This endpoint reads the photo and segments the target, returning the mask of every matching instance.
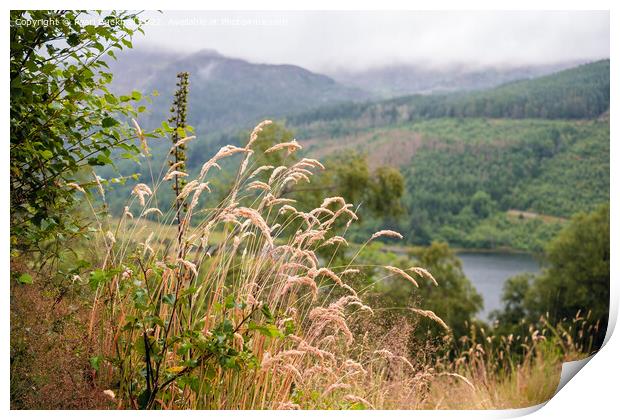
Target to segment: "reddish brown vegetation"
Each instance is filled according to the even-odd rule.
[[[49,287],[45,288],[36,280],[34,284],[24,285],[12,282],[10,294],[11,302],[10,318],[11,322],[11,409],[101,409],[112,408],[111,402],[94,383],[94,370],[90,367],[86,327],[89,313],[87,308],[74,297],[56,291]]]

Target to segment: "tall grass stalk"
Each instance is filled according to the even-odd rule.
[[[366,408],[396,406],[399,400],[409,399],[409,404],[422,393],[427,375],[420,375],[404,355],[396,356],[387,349],[378,349],[373,341],[353,333],[351,325],[373,314],[347,280],[358,273],[353,263],[339,268],[323,265],[333,258],[320,258],[316,251],[324,245],[346,246],[345,231],[358,217],[343,197],[327,197],[319,207],[307,212],[297,209],[294,200],[283,198],[281,193],[300,182],[310,182],[314,172],[324,169],[320,162],[305,157],[281,168],[255,167],[252,145],[265,125],[272,123],[266,120],[253,129],[246,147],[226,146],[204,164],[200,174],[187,182],[177,194],[176,204],[163,212],[154,205],[160,187],[179,178],[173,166],[153,185],[137,184],[116,229],[103,232],[106,257],[102,267],[91,274],[91,283],[98,287],[92,322],[99,326],[95,333],[105,356],[100,372],[101,380],[118,381],[115,397],[120,408],[202,408],[225,409],[326,408]],[[211,180],[221,161],[236,157],[239,163],[234,181],[216,207],[202,207],[201,195],[210,193]],[[296,141],[272,146],[266,153],[291,153],[301,147]],[[175,241],[159,240],[178,222],[178,235]],[[409,280],[414,280],[401,268],[385,267]],[[179,203],[187,209],[177,221]],[[382,231],[378,235],[401,236],[395,232]],[[157,228],[149,231],[154,225],[147,218],[158,220]]]

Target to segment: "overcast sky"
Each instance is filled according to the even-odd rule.
[[[609,58],[610,38],[609,12],[604,11],[533,12],[513,11],[483,12],[393,12],[188,12],[148,12],[144,15],[152,21],[145,29],[146,37],[139,36],[135,40],[136,47],[152,47],[191,52],[207,48],[216,50],[224,55],[241,58],[257,63],[294,64],[316,71],[347,69],[356,70],[396,63],[409,63],[439,66],[447,64],[492,65],[543,64],[573,60]]]

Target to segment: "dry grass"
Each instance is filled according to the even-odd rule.
[[[373,312],[348,282],[349,275],[356,273],[356,259],[359,249],[346,266],[330,267],[331,256],[318,254],[322,246],[346,247],[345,236],[349,225],[358,219],[351,206],[340,197],[327,198],[320,207],[307,211],[294,207],[295,203],[279,194],[299,182],[309,182],[314,172],[323,168],[318,161],[304,158],[286,167],[264,168],[256,175],[251,145],[266,122],[256,127],[245,148],[226,146],[205,164],[198,178],[189,181],[177,199],[188,203],[187,212],[161,214],[158,226],[142,219],[156,201],[157,191],[176,178],[169,173],[154,185],[138,184],[124,216],[115,227],[101,224],[101,248],[106,254],[101,268],[108,274],[98,287],[92,326],[106,360],[104,369],[110,384],[120,381],[116,391],[118,407],[207,408],[377,408],[415,406],[432,375],[423,369],[414,368],[406,353],[384,352],[377,340],[355,334],[350,328]],[[227,195],[216,208],[199,209],[197,195],[210,193],[206,187],[222,159],[232,156],[241,157],[237,175]],[[272,146],[267,152],[290,154],[301,147],[293,142]],[[410,281],[417,283],[399,267],[384,267]],[[395,232],[383,231],[376,235],[400,236]]]
[[[403,128],[394,128],[369,131],[336,138],[316,138],[303,141],[303,145],[316,153],[319,158],[327,157],[336,153],[352,149],[364,152],[368,155],[370,169],[373,169],[383,165],[400,166],[408,164],[417,151],[422,147],[434,147],[438,141],[419,132]]]
[[[70,296],[61,296],[41,286],[43,278],[35,278],[35,283],[31,285],[12,284],[11,289],[11,409],[104,409],[113,407],[110,400],[102,393],[103,389],[97,387],[94,380],[94,370],[90,367],[89,358],[90,349],[88,344],[86,328],[89,312],[82,302]]]
[[[169,246],[176,241],[178,233],[178,229],[176,225],[169,223],[165,224],[158,220],[155,214],[147,218],[143,218],[139,220],[128,219],[123,222],[124,229],[117,234],[119,241],[136,241],[139,243],[144,243],[152,232],[157,232],[157,237],[153,236],[152,240],[162,247]],[[215,231],[211,235],[211,240],[215,243],[221,241],[223,233]],[[111,220],[111,226],[118,226],[121,221],[118,217]]]
[[[446,372],[442,379],[433,381],[426,407],[437,409],[504,409],[529,407],[543,403],[553,397],[559,383],[562,363],[582,359],[592,354],[592,341],[587,337],[593,337],[599,327],[599,322],[593,323],[590,318],[590,314],[582,315],[578,312],[573,319],[563,320],[553,327],[543,315],[536,325],[529,325],[526,334],[501,336],[488,335],[483,328],[472,328],[470,337],[461,337],[457,346],[459,350],[450,357],[439,361],[437,370]]]
[[[433,409],[509,409],[529,407],[545,402],[552,398],[558,386],[561,370],[561,359],[550,359],[543,354],[537,354],[525,360],[523,364],[517,365],[514,371],[502,371],[498,372],[487,368],[488,361],[483,357],[481,366],[476,370],[465,368],[460,369],[462,376],[468,380],[471,385],[457,377],[449,376],[440,377],[432,383],[429,397],[425,407]]]
[[[245,148],[226,146],[204,164],[200,175],[186,184],[177,196],[180,212],[156,210],[157,192],[184,174],[161,170],[162,178],[153,185],[137,185],[122,218],[113,220],[96,216],[100,237],[89,246],[98,251],[99,268],[91,273],[90,282],[96,289],[91,313],[86,317],[83,306],[73,307],[66,298],[58,303],[35,288],[13,288],[16,298],[12,305],[12,404],[17,408],[96,408],[109,406],[112,394],[115,408],[212,409],[329,409],[511,408],[542,403],[555,389],[562,359],[554,349],[579,352],[567,337],[554,331],[556,343],[547,346],[547,336],[532,330],[529,339],[521,338],[527,351],[521,360],[512,359],[513,338],[463,341],[459,354],[444,355],[450,334],[413,343],[409,340],[416,327],[401,320],[389,322],[384,312],[376,313],[366,303],[363,291],[352,288],[352,279],[360,275],[358,255],[369,242],[382,236],[400,237],[396,231],[380,231],[351,251],[348,264],[333,266],[334,252],[349,245],[345,239],[348,227],[358,219],[350,204],[340,197],[328,197],[315,209],[297,208],[295,201],[281,197],[283,191],[298,183],[310,182],[314,173],[324,168],[318,161],[306,158],[282,167],[256,166],[252,144],[268,121],[256,127]],[[209,184],[222,159],[233,156],[240,160],[237,174],[220,204],[213,208],[200,208],[200,195],[210,193]],[[383,266],[384,272],[404,282],[442,287],[424,268]],[[412,312],[450,330],[432,311],[410,307]],[[270,153],[292,153],[301,146],[293,142],[272,146]],[[88,356],[102,357],[98,372],[88,367]],[[62,319],[62,329],[56,332],[57,320]],[[36,322],[45,313],[44,322]]]

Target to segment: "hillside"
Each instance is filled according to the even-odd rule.
[[[321,158],[351,149],[363,152],[368,156],[371,166],[391,165],[400,167],[407,184],[405,200],[407,214],[398,221],[399,227],[413,243],[425,244],[433,240],[445,240],[456,246],[480,248],[504,247],[540,251],[544,242],[556,234],[564,219],[579,211],[588,211],[609,200],[609,121],[585,121],[526,119],[443,118],[366,130],[360,134],[329,138],[316,137],[304,142],[308,155]]]
[[[557,233],[565,219],[578,212],[590,211],[600,204],[609,201],[609,122],[606,112],[609,106],[609,61],[605,60],[532,80],[512,83],[486,91],[448,95],[414,96],[385,101],[318,110],[290,118],[287,123],[296,129],[309,155],[321,158],[351,149],[367,154],[371,167],[389,165],[401,168],[407,187],[405,201],[407,214],[395,223],[413,243],[426,244],[433,240],[445,240],[456,246],[479,248],[513,248],[537,251]]]
[[[579,119],[596,118],[609,109],[610,87],[609,77],[610,67],[609,60],[602,60],[597,62],[583,65],[539,78],[509,83],[493,89],[471,92],[463,92],[448,94],[406,96],[377,102],[354,103],[317,109],[289,117],[288,122],[306,136],[325,135],[340,135],[374,127],[406,123],[427,118],[459,117],[519,118]]]
[[[567,218],[578,211],[588,211],[609,200],[609,125],[605,122],[584,122],[533,120],[466,120],[460,122],[453,120],[434,120],[426,129],[429,136],[435,136],[435,146],[421,148],[405,168],[408,190],[408,208],[412,216],[409,226],[412,236],[446,240],[458,246],[481,248],[510,247],[523,249],[540,250],[560,226],[558,221],[510,216],[510,210],[515,209],[543,215]],[[442,130],[460,133],[455,135],[436,133]]]
[[[118,54],[118,60],[107,60],[114,75],[112,91],[124,94],[135,89],[148,93],[157,90],[159,94],[148,107],[148,114],[142,119],[150,125],[157,125],[168,116],[169,101],[174,88],[176,74],[181,71],[190,71],[190,120],[200,133],[234,132],[241,128],[247,129],[260,119],[287,117],[298,129],[322,126],[331,131],[404,122],[427,117],[460,116],[574,118],[583,114],[584,106],[591,117],[608,107],[609,93],[596,98],[582,98],[593,90],[609,89],[609,60],[582,66],[534,80],[530,79],[566,68],[570,63],[542,66],[495,68],[473,70],[465,68],[428,69],[411,65],[388,66],[357,72],[336,71],[329,77],[292,65],[259,64],[224,56],[213,50],[204,50],[189,55],[165,50],[132,50]],[[558,96],[573,96],[577,98],[572,104],[561,101],[565,106],[546,109],[548,103],[555,103]],[[435,95],[405,95],[430,92],[439,93]],[[575,91],[575,85],[581,86],[583,91]],[[393,98],[377,102],[380,97]],[[489,90],[503,83],[509,84]]]
[[[240,59],[226,57],[212,50],[205,50],[189,55],[184,55],[163,51],[144,51],[136,50],[118,56],[118,61],[109,60],[110,67],[115,76],[113,83],[113,91],[125,93],[134,89],[141,90],[147,93],[157,90],[159,94],[148,107],[149,111],[148,117],[143,117],[144,124],[159,126],[162,120],[167,119],[170,102],[175,86],[177,72],[185,71],[190,72],[189,121],[202,134],[231,129],[248,128],[258,120],[268,117],[276,118],[330,104],[368,99],[372,96],[361,89],[346,87],[323,75],[314,73],[297,66],[283,65],[254,64]]]
[[[406,181],[405,213],[400,219],[389,221],[415,244],[427,244],[434,240],[445,240],[456,246],[480,248],[504,247],[537,251],[557,233],[566,218],[577,212],[591,210],[598,204],[609,200],[609,122],[604,112],[609,108],[609,61],[601,61],[536,79],[511,83],[491,90],[447,95],[411,96],[385,101],[332,105],[286,118],[286,124],[305,147],[304,153],[313,157],[323,158],[348,149],[365,152],[371,168],[387,165],[399,167]],[[194,100],[194,110],[190,112],[190,122],[197,127],[199,139],[191,144],[188,171],[194,172],[223,144],[241,144],[242,136],[235,132],[201,135],[205,120],[192,121],[192,114],[213,115],[213,111],[204,111],[219,104]],[[264,77],[271,71],[283,71],[277,66],[259,66],[235,63],[244,71],[261,71]],[[196,86],[196,76],[201,71],[194,70],[194,82],[189,96],[195,98],[216,86]],[[288,68],[287,72],[298,71],[317,83],[331,83],[319,76]],[[111,202],[128,195],[127,186],[110,195]],[[206,54],[223,66],[233,65],[229,60]],[[158,156],[167,145],[154,143],[154,151]],[[124,173],[143,172],[141,168],[125,166]],[[366,225],[369,231],[384,222],[377,220]],[[218,116],[219,121],[237,118],[230,114]],[[269,106],[276,107],[276,101],[270,96]],[[216,63],[212,75],[221,66]],[[525,115],[518,110],[530,110]]]

